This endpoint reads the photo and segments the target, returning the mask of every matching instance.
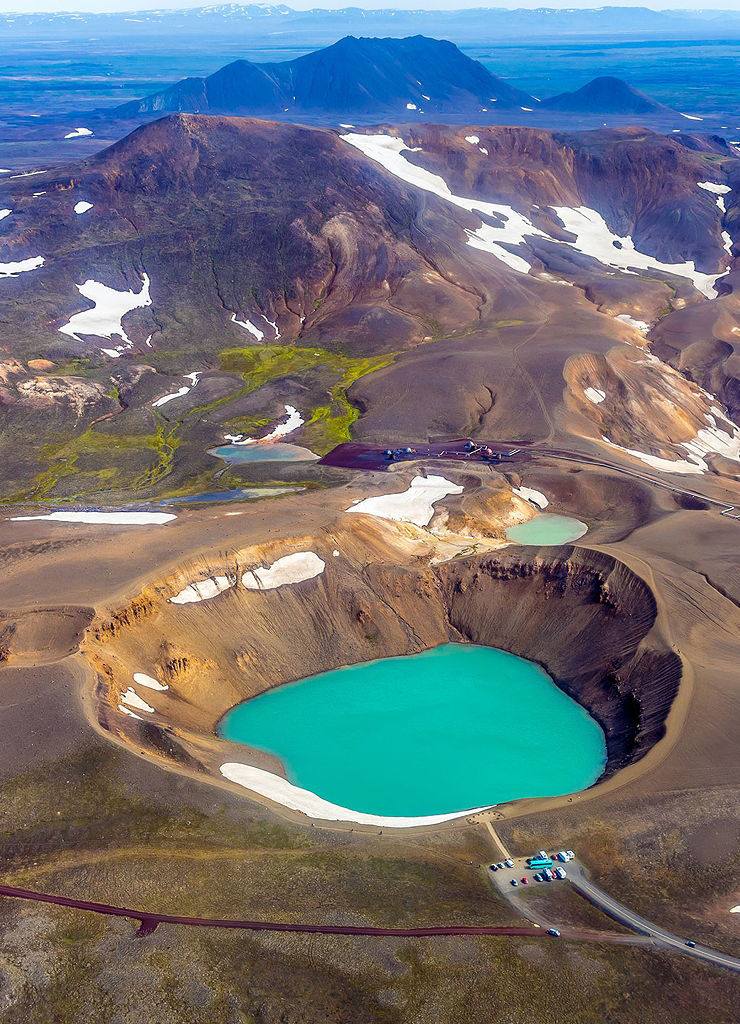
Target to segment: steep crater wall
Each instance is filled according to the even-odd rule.
[[[234,746],[216,737],[217,722],[230,707],[273,686],[352,663],[417,652],[448,641],[467,641],[497,647],[537,662],[599,721],[606,734],[608,759],[603,778],[642,758],[664,734],[664,724],[680,682],[681,660],[663,644],[656,626],[656,603],[647,584],[623,564],[604,554],[580,548],[507,549],[432,566],[423,558],[399,558],[400,548],[384,550],[360,516],[344,539],[340,558],[314,545],[327,569],[316,578],[262,592],[237,585],[209,601],[174,606],[167,600],[195,575],[195,567],[146,589],[133,603],[93,622],[83,647],[97,672],[96,711],[101,727],[167,764],[217,774],[221,761],[234,759]],[[168,688],[163,691],[135,688],[153,710],[136,718],[121,712],[121,698],[138,672],[148,673]],[[234,578],[265,556],[251,550],[217,564],[198,565],[198,575],[225,573]],[[255,754],[251,763],[280,772],[274,758]],[[294,550],[306,550],[306,538],[291,545]]]

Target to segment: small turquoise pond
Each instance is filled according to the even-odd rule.
[[[253,444],[247,445],[229,444],[209,449],[208,454],[221,458],[230,463],[286,462],[315,461],[320,457],[304,447],[287,443],[272,442],[264,444]]]
[[[524,797],[546,797],[577,791],[590,785],[601,775],[607,757],[602,728],[536,664],[494,648],[465,644],[447,644],[416,655],[386,659],[336,670],[276,688],[231,709],[219,725],[220,736],[273,754],[281,760],[290,782],[346,809],[387,816],[422,816],[448,813]]]
[[[587,525],[574,518],[553,514],[544,513],[538,515],[526,522],[510,527],[506,530],[506,538],[520,544],[538,546],[558,545],[568,543],[578,539],[584,535],[588,529]]]

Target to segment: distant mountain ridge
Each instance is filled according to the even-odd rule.
[[[740,30],[740,12],[726,11],[653,10],[647,7],[553,8],[523,9],[481,8],[444,11],[358,8],[295,10],[284,4],[257,3],[218,4],[186,9],[156,9],[107,13],[67,12],[27,14],[19,13],[0,14],[0,26],[14,33],[58,33],[61,29],[72,35],[88,33],[143,35],[171,32],[186,33],[230,34],[236,29],[241,36],[273,42],[278,31],[281,43],[310,41],[310,46],[324,45],[341,34],[412,35],[423,24],[425,32],[467,42],[471,40],[493,42],[502,39],[538,39],[581,36],[667,37],[719,38]]]
[[[115,114],[124,118],[155,112],[228,113],[232,114],[318,111],[349,116],[356,113],[388,111],[397,119],[412,111],[441,112],[448,110],[486,110],[494,104],[501,108],[534,107],[538,101],[491,74],[483,65],[463,54],[453,43],[420,35],[402,39],[390,38],[381,39],[347,36],[336,43],[293,60],[274,63],[258,63],[239,59],[205,78],[187,78],[159,92],[116,108]]]
[[[565,112],[603,114],[671,114],[672,110],[620,79],[612,76],[601,76],[594,79],[576,91],[562,93],[544,100],[541,105],[547,109]]]

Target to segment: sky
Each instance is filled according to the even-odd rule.
[[[697,0],[607,0],[508,0],[501,2],[494,0],[285,0],[287,6],[299,10],[321,7],[328,9],[350,6],[367,8],[426,9],[431,10],[490,7],[507,8],[588,8],[604,6],[637,7],[649,7],[653,9],[702,9]],[[198,7],[231,0],[139,0],[0,0],[0,12],[21,12],[25,13],[57,11],[105,12],[171,8]],[[740,0],[708,0],[707,9],[740,11]]]

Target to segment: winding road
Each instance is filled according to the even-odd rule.
[[[611,917],[632,930],[649,937],[658,945],[736,972],[740,972],[740,959],[713,950],[698,944],[693,947],[687,947],[686,941],[655,925],[611,897],[587,878],[582,865],[573,860],[568,867],[570,881],[574,888]]]
[[[649,921],[620,903],[590,881],[582,864],[577,859],[569,862],[567,868],[567,878],[546,883],[531,882],[529,886],[542,884],[554,886],[571,884],[575,890],[610,917],[636,933],[632,935],[613,933],[612,941],[633,945],[646,945],[669,950],[740,973],[740,959],[698,944],[692,947],[686,945],[686,941]],[[489,868],[487,873],[496,890],[523,916],[541,928],[552,927],[555,923],[527,903],[522,887],[511,887],[511,879],[526,874],[531,880],[532,874],[523,858],[516,858],[514,868],[493,873]],[[561,936],[568,938],[574,937],[571,929],[562,927]]]
[[[383,447],[355,442],[347,442],[338,446],[321,459],[319,463],[346,468],[372,470],[384,470],[399,463],[421,460],[428,458],[482,463],[497,466],[528,462],[539,456],[603,468],[714,506],[722,515],[740,521],[740,507],[629,467],[584,453],[558,448],[541,447],[538,443],[522,441],[473,441],[475,448],[469,452],[464,446],[470,439],[460,438],[441,443],[416,444],[408,454],[402,448],[396,449],[401,453],[391,461],[385,459]],[[500,458],[494,461],[483,455],[483,448],[488,448]]]

